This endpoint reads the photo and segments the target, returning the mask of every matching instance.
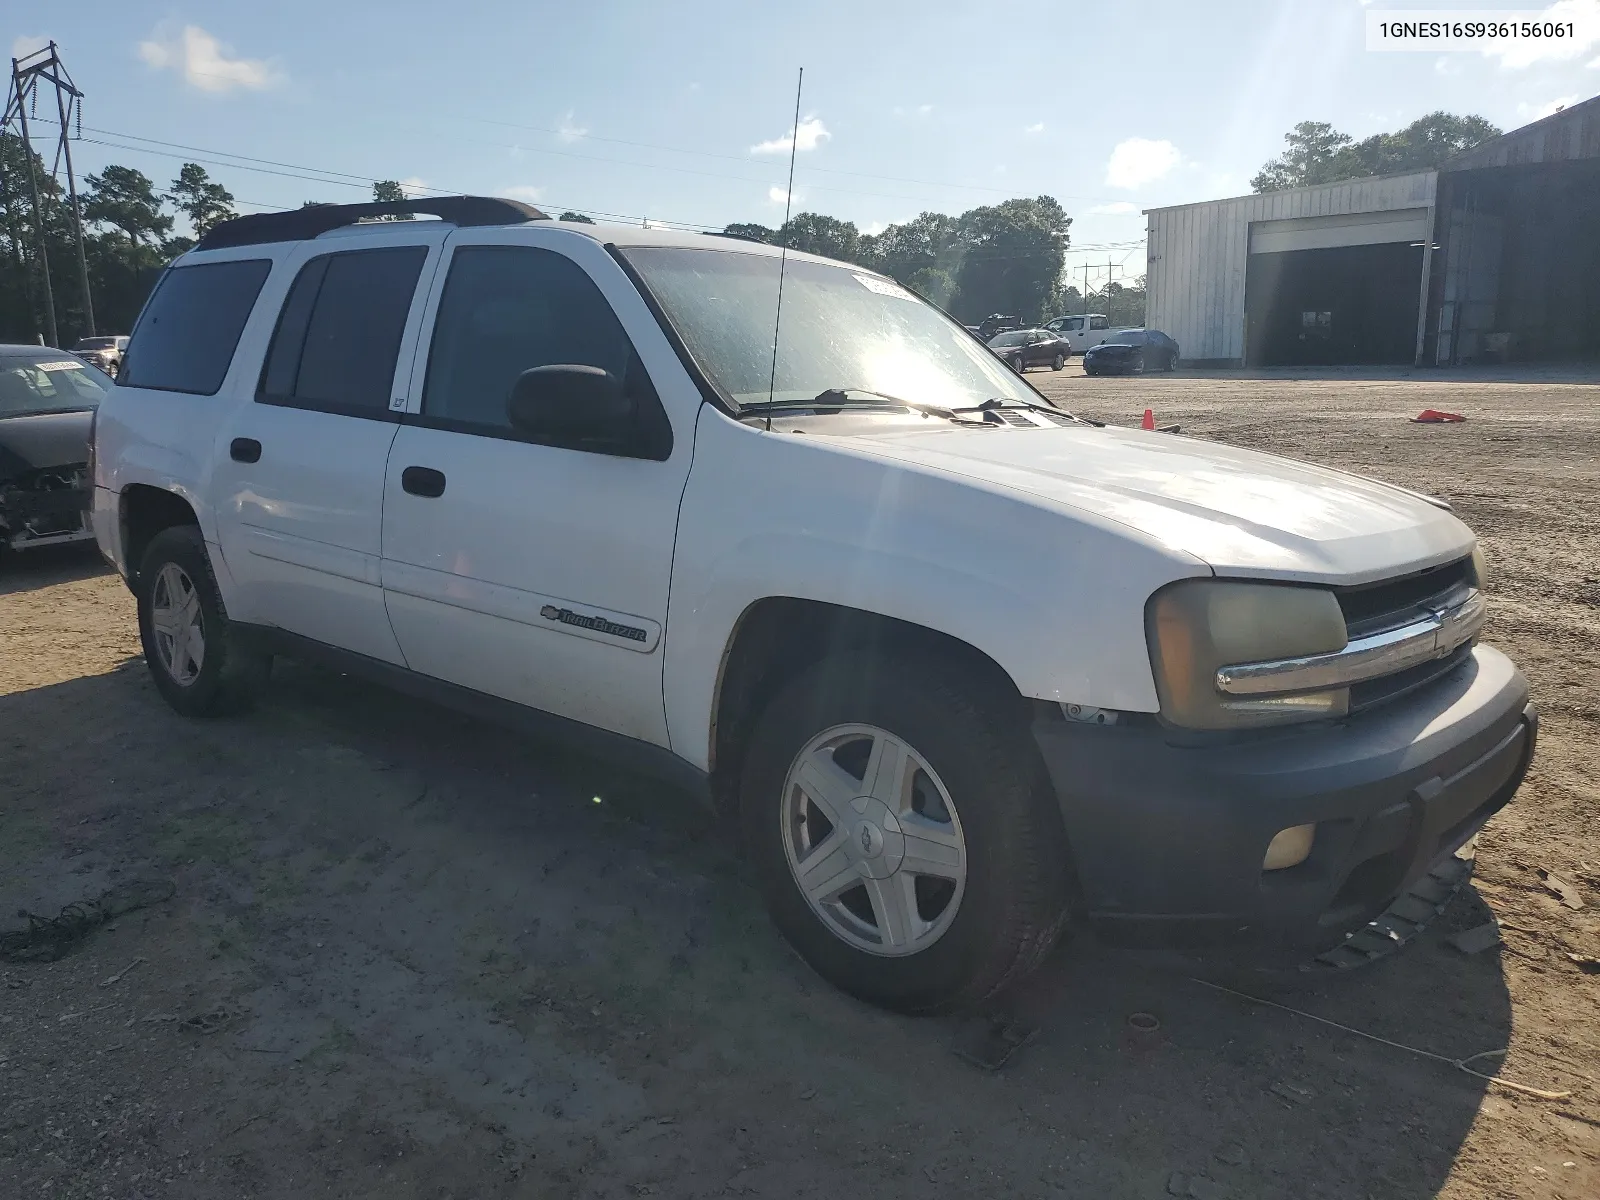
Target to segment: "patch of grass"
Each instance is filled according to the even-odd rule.
[[[157,851],[163,857],[173,862],[205,861],[220,865],[229,863],[242,856],[247,849],[246,834],[240,822],[231,816],[208,808],[175,815],[166,822],[157,841]]]

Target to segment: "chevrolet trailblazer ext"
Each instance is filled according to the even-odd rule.
[[[217,226],[167,272],[143,311],[114,390],[99,411],[92,466],[98,543],[135,591],[144,650],[157,687],[177,711],[197,717],[242,709],[265,684],[272,654],[310,655],[425,696],[599,746],[696,788],[738,821],[777,927],[823,976],[859,997],[910,1013],[973,1005],[1024,977],[1066,929],[1089,923],[1111,938],[1316,951],[1338,943],[1474,833],[1518,788],[1535,745],[1536,715],[1514,664],[1478,642],[1485,572],[1473,535],[1441,502],[1357,476],[1166,434],[1102,427],[1051,406],[967,332],[883,276],[799,253],[787,256],[776,379],[770,384],[779,251],[719,237],[559,223],[514,202],[466,197],[249,216]],[[357,223],[404,207],[442,220]]]

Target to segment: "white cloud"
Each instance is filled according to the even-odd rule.
[[[820,119],[808,116],[798,124],[798,150],[802,152],[816,149],[821,142],[832,137]],[[780,137],[758,143],[750,148],[751,154],[771,154],[788,153],[796,141],[796,130],[793,128]]]
[[[1172,142],[1165,140],[1152,140],[1141,138],[1133,138],[1122,141],[1115,147],[1107,163],[1105,181],[1108,186],[1127,189],[1134,189],[1163,177],[1182,161],[1182,156]]]
[[[517,185],[501,188],[498,194],[505,197],[532,203],[538,202],[542,197],[544,189],[540,186]]]
[[[415,176],[411,176],[398,181],[402,191],[407,198],[416,198],[432,190],[425,179]]]
[[[1459,57],[1441,56],[1435,60],[1434,69],[1437,74],[1444,76],[1453,76],[1461,73],[1464,67]]]
[[[47,47],[51,39],[46,35],[18,35],[12,43],[11,58],[21,59]]]
[[[785,204],[789,202],[790,194],[785,189],[774,186],[769,188],[768,193],[768,201],[774,204]]]
[[[1481,52],[1488,58],[1497,58],[1504,69],[1522,69],[1538,63],[1565,61],[1578,58],[1600,43],[1600,0],[1558,0],[1540,13],[1527,12],[1526,19],[1542,22],[1572,23],[1575,32],[1571,38],[1509,39],[1486,46]],[[1600,63],[1598,59],[1588,65],[1593,67]]]
[[[1534,105],[1523,102],[1518,102],[1517,111],[1519,117],[1528,122],[1536,121],[1552,115],[1556,112],[1580,101],[1584,97],[1574,94],[1553,99],[1541,105]]]
[[[1041,121],[1028,126],[1024,129],[1024,133],[1032,135],[1042,133],[1045,129],[1045,124]]]
[[[1137,204],[1125,201],[1118,201],[1093,206],[1087,211],[1092,215],[1124,215],[1139,212]]]
[[[190,86],[202,91],[224,93],[237,89],[260,90],[274,86],[282,80],[282,75],[270,60],[233,57],[232,49],[198,26],[188,24],[176,35],[168,24],[158,25],[148,39],[138,44],[138,55],[151,67],[158,70],[169,69],[179,72]]]
[[[569,144],[577,141],[584,137],[589,131],[587,127],[581,126],[576,122],[574,111],[570,109],[559,119],[557,130],[557,137],[561,142]]]
[[[893,115],[897,117],[905,117],[910,116],[927,118],[932,112],[934,107],[931,103],[913,106],[902,106],[898,105],[893,108]]]

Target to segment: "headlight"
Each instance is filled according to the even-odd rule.
[[[1348,711],[1349,688],[1245,696],[1225,695],[1217,688],[1217,673],[1223,666],[1337,652],[1347,645],[1346,625],[1334,593],[1320,588],[1210,580],[1192,580],[1173,584],[1154,595],[1146,608],[1147,638],[1163,717],[1177,725],[1196,730],[1239,729],[1341,716]]]
[[[1480,592],[1487,590],[1487,574],[1485,558],[1480,544],[1476,544],[1471,556],[1472,569],[1475,577],[1475,585]]]

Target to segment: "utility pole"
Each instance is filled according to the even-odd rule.
[[[59,343],[53,287],[45,235],[45,213],[34,163],[28,119],[29,106],[36,106],[41,80],[54,88],[58,118],[57,162],[65,162],[75,237],[84,317],[89,335],[96,330],[88,271],[81,209],[70,152],[70,123],[75,111],[81,121],[82,92],[74,85],[62,62],[56,45],[52,40],[46,48],[19,59],[13,57],[10,86],[3,116],[0,120],[0,133],[8,129],[14,116],[18,123],[22,153],[26,164],[33,211],[35,251],[43,282],[44,334],[51,345]],[[4,198],[14,246],[20,262],[20,252],[7,189]]]

